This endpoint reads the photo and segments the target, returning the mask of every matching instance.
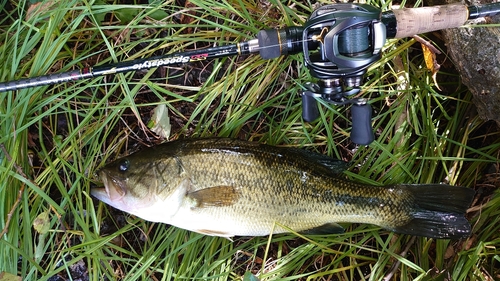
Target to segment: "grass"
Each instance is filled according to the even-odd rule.
[[[381,61],[370,67],[363,93],[373,105],[376,141],[367,147],[355,147],[349,140],[349,109],[344,107],[322,107],[319,120],[305,124],[301,118],[300,89],[311,78],[299,54],[264,62],[257,56],[218,59],[188,66],[115,75],[53,86],[46,86],[0,94],[0,230],[4,230],[0,243],[0,270],[31,280],[240,280],[247,272],[263,280],[381,280],[393,273],[393,280],[491,280],[500,277],[498,168],[499,136],[494,124],[480,120],[474,112],[471,94],[459,84],[457,73],[441,71],[443,91],[436,90],[417,47],[411,39],[387,41]],[[171,112],[173,137],[229,136],[279,145],[302,147],[349,161],[353,164],[346,175],[354,180],[376,184],[443,182],[473,187],[479,193],[468,215],[473,225],[473,236],[463,241],[435,240],[394,234],[369,225],[346,225],[347,231],[343,235],[305,236],[291,234],[230,240],[205,236],[160,224],[153,224],[115,210],[90,197],[89,188],[100,183],[93,173],[108,161],[144,146],[163,142],[144,126],[149,120],[151,111],[157,104],[166,104]],[[241,0],[211,1],[192,0],[187,8],[170,1],[125,5],[101,1],[59,1],[55,4],[32,6],[26,1],[2,2],[0,25],[0,81],[10,80],[177,51],[231,43],[252,38],[259,29],[303,24],[312,9],[310,1],[245,1]],[[390,7],[389,3],[372,2],[377,6]]]

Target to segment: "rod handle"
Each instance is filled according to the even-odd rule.
[[[462,26],[467,21],[469,14],[468,7],[462,4],[451,4],[447,5],[443,5],[415,8],[407,8],[397,9],[382,13],[382,20],[388,29],[387,36],[389,38],[403,38],[434,31]]]

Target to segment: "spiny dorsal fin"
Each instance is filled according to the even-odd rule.
[[[342,160],[332,158],[328,156],[319,153],[313,152],[298,148],[286,148],[289,154],[296,158],[297,160],[304,159],[311,163],[319,164],[317,165],[325,170],[325,172],[329,172],[335,174],[340,174],[344,172],[348,167],[349,163]]]
[[[191,192],[187,194],[188,197],[194,200],[194,208],[215,207],[229,206],[235,203],[240,198],[240,194],[235,187],[231,186],[215,186]]]

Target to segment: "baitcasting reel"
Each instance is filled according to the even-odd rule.
[[[285,54],[302,52],[304,56],[304,62],[313,77],[318,79],[317,83],[307,83],[302,94],[303,119],[307,122],[313,121],[319,117],[318,98],[333,105],[352,105],[352,127],[351,138],[354,143],[366,145],[372,142],[374,137],[371,125],[371,107],[364,98],[350,98],[360,92],[360,87],[368,67],[381,58],[381,50],[386,40],[386,28],[380,20],[382,11],[372,6],[363,4],[333,4],[320,7],[313,12],[304,26],[287,28],[280,30],[264,30],[259,32],[258,39],[261,56],[266,59],[274,58]]]
[[[352,104],[352,127],[351,138],[354,143],[366,145],[372,142],[374,138],[371,126],[371,107],[364,98],[348,98],[359,93],[363,78],[369,66],[381,58],[381,50],[386,40],[386,28],[380,20],[381,11],[373,6],[358,4],[336,4],[321,7],[314,11],[304,26],[303,35],[303,47],[304,61],[312,76],[319,79],[317,84],[305,85],[308,89],[302,93],[303,119],[308,122],[315,120],[319,115],[316,98],[320,98],[329,103],[337,105]],[[311,49],[307,41],[308,37],[318,44],[318,50]]]

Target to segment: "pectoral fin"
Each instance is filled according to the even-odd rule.
[[[207,235],[212,236],[227,237],[229,237],[232,236],[227,233],[222,231],[211,230],[207,229],[197,229],[199,230],[195,230],[196,232]]]
[[[203,189],[188,193],[187,197],[194,201],[193,207],[195,208],[216,207],[229,206],[235,203],[240,197],[240,193],[234,187],[230,186],[217,186]]]

